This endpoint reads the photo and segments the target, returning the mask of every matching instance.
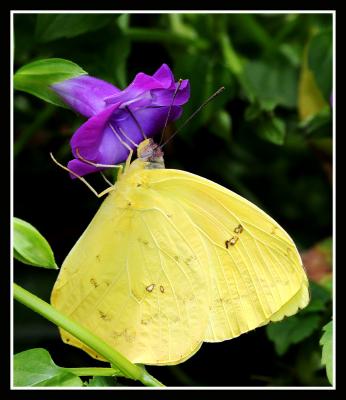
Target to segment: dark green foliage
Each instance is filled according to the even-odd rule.
[[[309,45],[308,59],[308,63],[309,67],[313,72],[319,87],[323,94],[326,100],[329,101],[331,95],[332,87],[333,49],[332,31],[329,29],[322,31],[313,37]]]
[[[310,293],[311,299],[309,304],[306,308],[296,315],[286,318],[279,322],[269,324],[266,328],[268,338],[274,342],[275,348],[278,355],[283,355],[293,345],[303,341],[305,339],[310,337],[315,330],[321,331],[324,322],[326,309],[328,311],[331,299],[331,295],[329,291],[323,287],[312,282],[310,283]]]

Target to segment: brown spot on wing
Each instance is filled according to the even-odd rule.
[[[90,282],[96,289],[99,285],[96,280],[95,278],[91,278],[90,281]]]
[[[146,289],[148,292],[152,292],[154,290],[155,284],[150,284],[150,285],[146,287]]]
[[[238,236],[234,236],[229,239],[225,241],[225,246],[228,250],[229,246],[234,246],[238,240],[239,238]]]
[[[110,321],[111,319],[112,318],[101,310],[98,310],[100,318],[105,321]]]
[[[239,234],[243,232],[243,227],[240,223],[234,230],[234,233]]]

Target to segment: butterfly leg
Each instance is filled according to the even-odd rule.
[[[121,164],[117,165],[104,164],[96,163],[93,162],[84,158],[80,153],[78,148],[76,148],[76,153],[78,158],[82,161],[86,163],[95,167],[104,168],[119,168],[119,172],[118,173],[117,178],[118,180],[123,170],[123,166]],[[113,186],[113,183],[110,182],[102,172],[100,172],[103,179],[111,186]]]
[[[122,169],[122,166],[120,165],[109,164],[105,164],[95,163],[91,161],[86,159],[82,156],[81,155],[78,148],[76,148],[76,152],[78,159],[79,159],[84,162],[95,167],[100,168],[117,168],[121,167]]]
[[[133,150],[131,149],[129,153],[129,155],[126,161],[125,166],[125,172],[127,171],[130,165],[132,156],[133,154]]]
[[[103,196],[113,190],[114,190],[114,186],[109,187],[100,193],[99,193],[82,177],[67,167],[58,162],[54,157],[52,153],[50,153],[50,155],[52,159],[58,166],[67,171],[83,182],[95,195],[99,198]]]
[[[100,173],[105,182],[110,186],[113,186],[112,182],[110,182],[110,180],[104,175],[102,171],[100,171]]]

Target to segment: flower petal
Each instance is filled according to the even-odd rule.
[[[125,161],[129,154],[129,149],[127,147],[134,148],[135,146],[125,139],[117,129],[113,125],[111,121],[110,123],[113,128],[107,127],[105,128],[102,139],[98,148],[97,161],[99,163],[113,165],[115,165]]]
[[[136,146],[123,136],[119,130],[118,132],[118,127],[115,127],[115,123],[109,122],[112,127],[108,126],[103,130],[101,139],[98,144],[98,148],[94,148],[95,152],[93,155],[92,160],[90,158],[83,155],[82,156],[88,160],[99,164],[116,165],[126,160],[129,154],[129,148],[134,149]],[[96,167],[86,163],[79,159],[74,159],[69,162],[68,167],[79,175],[82,176],[91,173],[103,170],[103,167]],[[132,140],[136,143],[140,143],[142,141],[142,137],[137,128],[136,137],[130,135],[136,140]],[[73,174],[69,174],[72,178],[76,178]]]
[[[174,95],[176,89],[174,88],[170,90],[164,89],[155,89],[151,90],[152,97],[152,101],[151,106],[171,106]],[[190,96],[190,85],[188,80],[183,80],[181,85],[174,99],[174,103],[173,104],[177,106],[185,104],[188,100]]]
[[[162,86],[167,89],[174,85],[174,78],[173,74],[171,70],[168,66],[167,64],[162,64],[162,65],[153,75],[153,77],[159,81],[160,81]]]
[[[136,75],[132,83],[125,89],[119,93],[106,98],[105,99],[106,104],[114,104],[120,102],[124,102],[133,101],[137,97],[146,92],[153,89],[162,89],[175,88],[174,83],[174,77],[171,71],[167,65],[163,64],[154,74],[155,75],[151,76],[141,72]]]
[[[143,73],[138,73],[133,81],[128,87],[118,94],[112,95],[106,98],[105,99],[106,104],[115,104],[120,102],[122,103],[127,101],[132,100],[139,96],[143,93],[153,88],[159,88],[161,87],[159,82],[150,76]]]
[[[96,159],[98,153],[98,149],[103,138],[103,134],[108,122],[118,105],[113,105],[106,108],[105,110],[90,118],[83,124],[80,127],[75,133],[72,138],[70,142],[72,149],[73,154],[77,159],[78,157],[76,150],[78,147],[79,152],[82,156],[90,161],[97,162],[101,162]]]
[[[156,108],[145,108],[137,110],[133,113],[138,123],[147,137],[151,137],[156,134],[161,132],[164,126],[166,120],[169,107],[160,107]],[[118,125],[125,134],[131,138],[135,143],[139,144],[143,140],[143,136],[141,132],[133,118],[130,116],[123,120],[118,122]],[[174,105],[171,109],[169,121],[175,120],[180,116],[182,112],[182,108]]]
[[[75,110],[86,117],[90,117],[103,110],[106,106],[104,98],[108,97],[120,92],[120,90],[111,84],[102,80],[86,75],[68,79],[53,85],[51,87],[63,100]]]

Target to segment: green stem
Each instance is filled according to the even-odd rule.
[[[207,48],[208,44],[204,40],[192,38],[190,35],[185,34],[167,30],[156,29],[138,28],[129,28],[124,31],[125,35],[130,39],[135,41],[156,42],[164,42],[170,44],[180,44],[186,46],[191,44],[198,48],[203,49]]]
[[[37,117],[28,127],[28,128],[21,132],[19,137],[14,144],[14,158],[22,151],[24,147],[30,139],[44,124],[51,117],[55,111],[55,107],[51,106],[52,105],[47,105],[43,111],[39,113]]]
[[[82,368],[64,368],[64,370],[78,376],[124,376],[118,369],[110,368],[99,368],[86,367]]]
[[[78,324],[62,314],[50,305],[25,289],[14,283],[14,298],[18,301],[68,332],[94,350],[102,356],[123,373],[125,376],[135,380],[138,380],[147,386],[164,386],[144,369],[132,363],[117,351],[87,329]]]

